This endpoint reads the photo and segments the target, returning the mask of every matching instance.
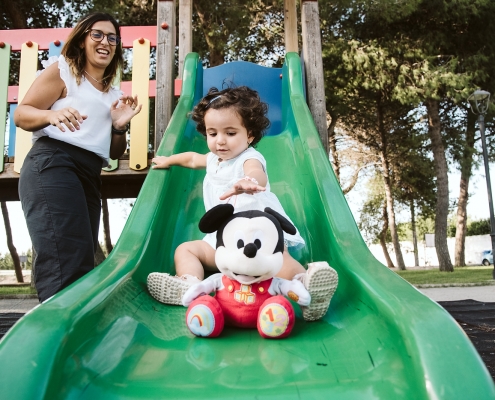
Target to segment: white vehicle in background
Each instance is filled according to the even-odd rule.
[[[493,257],[492,250],[486,250],[481,252],[481,264],[487,266],[488,266],[491,264],[493,264]]]

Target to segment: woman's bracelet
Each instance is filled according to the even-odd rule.
[[[254,178],[248,177],[250,176],[246,176],[243,178],[239,180],[245,180],[250,181],[257,185],[259,185],[259,182]]]
[[[113,134],[119,135],[123,135],[127,132],[129,128],[129,124],[127,124],[125,128],[126,129],[120,130],[116,129],[112,124],[112,126],[111,130]]]

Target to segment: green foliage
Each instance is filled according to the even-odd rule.
[[[72,27],[82,14],[87,13],[91,8],[91,2],[84,0],[73,0],[69,2],[62,0],[18,0],[16,1],[4,1],[0,10],[0,29],[44,28],[53,27]]]
[[[11,253],[7,253],[4,255],[3,256],[0,252],[0,269],[11,270],[15,269],[14,268],[14,265],[12,257],[10,254]]]
[[[490,224],[490,220],[488,219],[481,219],[483,220],[473,221],[469,224],[468,223],[467,232],[467,236],[483,235],[490,234],[491,230]]]
[[[435,232],[435,224],[434,217],[421,215],[416,216],[416,232],[418,240],[424,240],[425,234]],[[411,222],[405,222],[398,224],[399,238],[402,241],[412,241],[413,237],[412,238]]]
[[[360,218],[358,222],[358,226],[367,243],[378,243],[383,224],[383,210],[385,203],[385,196],[382,178],[377,173],[367,182],[368,191],[367,193],[368,197],[359,211],[360,213]],[[387,241],[391,241],[390,233],[388,233]]]
[[[14,263],[11,254],[9,253],[4,254],[4,255],[0,253],[0,269],[10,270],[14,270]],[[30,270],[32,267],[32,253],[31,249],[27,249],[29,250],[24,254],[24,253],[19,255],[22,256],[27,256],[27,260],[25,263],[21,263],[22,268]]]
[[[424,221],[433,216],[436,200],[433,160],[425,110],[418,106],[430,99],[440,100],[442,135],[451,161],[470,174],[472,165],[476,165],[479,149],[466,134],[466,126],[474,129],[473,117],[465,107],[467,97],[477,86],[495,92],[495,35],[490,23],[495,17],[495,3],[491,0],[457,0],[453,2],[416,0],[398,2],[393,0],[338,0],[331,2],[321,2],[320,14],[322,19],[323,54],[325,74],[327,80],[326,103],[333,122],[340,121],[354,138],[385,155],[389,163],[389,171],[383,171],[383,164],[375,164],[374,169],[389,175],[396,203],[415,204]],[[371,193],[370,198],[363,207],[364,215],[359,224],[370,237],[375,237],[380,228],[378,204]],[[413,112],[419,114],[412,126],[406,122]],[[411,234],[405,223],[400,231],[402,238]],[[487,131],[492,132],[491,116],[487,115]],[[423,232],[419,229],[418,239],[426,232],[434,232],[434,225]],[[381,129],[386,135],[375,135]],[[384,125],[379,127],[379,115]],[[376,220],[374,232],[370,226]]]

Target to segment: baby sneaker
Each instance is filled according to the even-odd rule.
[[[182,298],[184,294],[190,286],[201,281],[196,277],[191,275],[175,276],[165,273],[159,273],[155,272],[148,275],[147,282],[148,289],[153,298],[164,304],[178,305],[182,305]]]
[[[311,295],[311,302],[309,306],[301,307],[304,320],[309,321],[314,321],[320,319],[326,314],[332,297],[337,287],[338,281],[338,276],[336,271],[329,266],[327,262],[315,262],[309,263],[306,273],[302,273],[295,276],[295,278],[301,281]]]

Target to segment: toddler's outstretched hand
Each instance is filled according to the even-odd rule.
[[[266,188],[250,180],[242,179],[233,185],[231,189],[226,192],[219,197],[220,200],[224,200],[234,195],[243,194],[248,194],[252,195],[256,193],[262,192],[266,190]]]
[[[155,165],[152,166],[152,169],[161,169],[168,168],[170,167],[169,158],[170,157],[162,156],[157,156],[152,159],[152,161]]]

